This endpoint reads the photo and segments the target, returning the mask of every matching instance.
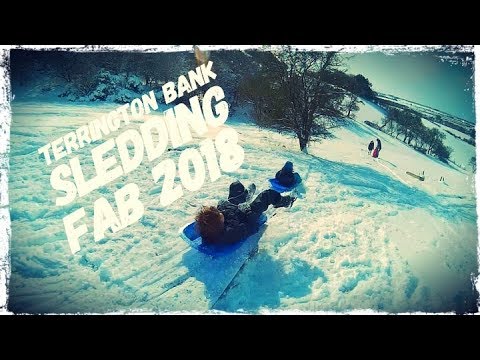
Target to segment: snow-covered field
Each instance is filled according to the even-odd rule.
[[[406,106],[421,113],[427,113],[433,116],[439,116],[443,117],[447,114],[439,110],[404,99],[400,98],[390,95],[383,94],[378,97],[391,100],[398,104]],[[455,116],[450,115],[448,120],[467,129],[474,128],[475,125],[468,121],[462,119]],[[464,133],[458,132],[464,136],[466,136]],[[448,130],[454,130],[453,128]]]
[[[208,180],[198,192],[189,192],[166,209],[159,205],[160,184],[154,184],[151,178],[151,164],[144,160],[135,171],[63,208],[54,207],[54,197],[60,194],[50,188],[50,170],[36,152],[39,147],[117,107],[13,102],[9,187],[12,224],[11,257],[12,271],[9,288],[9,309],[16,312],[33,312],[182,311],[205,311],[212,308],[211,295],[218,292],[217,281],[227,264],[219,262],[192,265],[190,247],[178,237],[178,228],[193,218],[200,205],[226,198],[231,180],[240,179],[245,185],[255,181],[258,191],[268,187],[267,180],[288,160],[293,161],[296,169],[304,178],[304,190],[292,209],[278,209],[268,223],[259,243],[259,252],[247,262],[228,290],[212,307],[219,310],[255,312],[266,310],[345,311],[356,309],[371,309],[390,312],[421,311],[431,312],[472,309],[475,302],[472,279],[478,273],[477,252],[476,198],[473,174],[444,164],[417,152],[398,141],[365,125],[363,120],[378,121],[383,115],[369,104],[362,105],[356,120],[334,132],[334,138],[310,145],[310,156],[299,152],[295,138],[255,127],[245,114],[237,114],[226,122],[240,133],[240,143],[245,150],[245,161],[236,173],[225,174],[213,184]],[[113,203],[113,192],[130,181],[139,185],[145,213],[140,221],[98,243],[89,235],[81,239],[81,251],[71,255],[61,219],[68,213],[84,205],[88,218],[92,220],[93,202],[102,195]],[[383,147],[378,161],[366,153],[368,141],[381,137]],[[426,174],[424,183],[408,175],[406,171]],[[88,160],[91,146],[77,153]],[[94,172],[89,161],[86,173],[87,179]],[[173,159],[177,158],[179,151],[171,151]],[[213,137],[218,130],[211,130],[207,136]],[[87,221],[90,235],[93,221]],[[438,182],[441,175],[447,181]]]

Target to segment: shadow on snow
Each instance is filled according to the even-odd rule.
[[[312,171],[316,170],[322,174],[326,182],[346,186],[350,188],[355,196],[371,200],[381,204],[392,204],[409,209],[414,208],[422,208],[426,209],[437,216],[450,220],[469,220],[475,222],[477,218],[475,208],[476,210],[476,204],[456,204],[446,200],[444,196],[439,195],[435,196],[429,194],[424,191],[410,187],[395,179],[374,169],[364,166],[341,163],[327,160],[313,156],[311,160]]]

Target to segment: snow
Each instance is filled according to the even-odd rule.
[[[245,161],[238,171],[224,175],[213,184],[208,180],[198,192],[185,192],[184,196],[167,208],[160,207],[158,199],[160,185],[151,181],[151,169],[155,164],[144,160],[137,170],[63,208],[54,207],[54,200],[58,193],[50,187],[49,176],[53,167],[47,166],[37,153],[39,147],[115,108],[117,104],[93,105],[42,103],[20,103],[13,101],[12,106],[11,148],[9,185],[12,238],[11,249],[10,310],[17,312],[61,312],[154,311],[159,312],[220,310],[231,312],[262,312],[267,310],[342,311],[369,309],[391,312],[424,311],[432,312],[473,309],[472,277],[477,275],[477,221],[474,177],[471,171],[453,167],[417,152],[401,142],[365,125],[364,120],[378,122],[384,116],[377,107],[365,101],[354,120],[349,120],[346,127],[335,129],[333,138],[310,144],[309,155],[300,152],[295,138],[255,127],[246,113],[237,113],[226,122],[238,131],[241,145],[245,150]],[[299,198],[291,209],[276,209],[260,239],[258,253],[247,262],[225,294],[214,304],[222,274],[229,263],[215,263],[193,257],[189,247],[178,235],[178,229],[193,218],[200,205],[213,204],[227,196],[228,185],[237,178],[246,185],[255,181],[258,191],[268,188],[268,180],[286,161],[290,160],[304,179]],[[140,221],[97,243],[93,241],[91,221],[86,221],[90,233],[80,240],[81,249],[75,256],[70,253],[62,222],[62,217],[83,205],[91,220],[93,202],[102,195],[113,203],[113,192],[131,181],[139,185],[145,213]],[[378,137],[383,141],[378,161],[369,156],[366,150],[368,143]],[[455,156],[470,157],[472,149],[461,147],[462,141],[451,141]],[[424,183],[408,175],[406,171],[426,174]],[[92,147],[86,147],[75,153],[87,158]],[[180,151],[171,151],[168,156],[177,159]],[[220,129],[210,129],[208,136],[213,137]],[[195,146],[200,139],[195,139],[190,146]],[[138,120],[130,126],[138,128]],[[438,182],[441,175],[447,181]]]

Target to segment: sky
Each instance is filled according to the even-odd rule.
[[[358,53],[346,61],[348,72],[354,74],[362,74],[370,80],[375,91],[393,95],[441,110],[471,122],[475,122],[474,91],[473,61],[462,62],[459,56],[452,61],[444,60],[446,53],[434,52],[427,52],[417,53],[413,52],[390,54],[375,52],[368,53]]]

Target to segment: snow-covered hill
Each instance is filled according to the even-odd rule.
[[[158,205],[159,185],[151,183],[151,165],[146,162],[127,176],[82,198],[77,205],[59,211],[52,202],[56,195],[49,185],[50,171],[35,152],[40,146],[116,107],[14,103],[11,136],[10,197],[12,222],[10,300],[10,309],[19,312],[96,312],[137,310],[152,311],[204,311],[211,307],[209,293],[215,285],[217,265],[195,272],[189,267],[188,246],[177,236],[178,228],[192,218],[200,205],[226,198],[230,181],[239,179],[246,184],[254,181],[260,191],[268,186],[267,180],[288,160],[293,161],[295,168],[304,178],[304,190],[291,210],[278,209],[265,230],[259,243],[259,252],[243,268],[228,291],[213,308],[232,312],[242,310],[249,312],[268,310],[345,311],[355,309],[372,309],[391,312],[416,311],[442,311],[472,309],[475,301],[471,278],[477,274],[477,229],[476,200],[473,173],[450,166],[417,152],[398,141],[365,125],[364,120],[379,121],[383,115],[377,108],[369,104],[362,105],[356,120],[334,131],[334,138],[310,145],[309,156],[299,152],[297,141],[293,138],[254,126],[246,114],[238,114],[226,122],[240,133],[240,142],[245,150],[245,161],[237,172],[223,176],[214,183],[208,182],[197,192],[189,192],[166,209]],[[61,218],[78,206],[84,206],[91,218],[93,201],[101,195],[112,201],[114,191],[127,182],[136,182],[142,190],[140,199],[145,205],[145,214],[139,222],[98,243],[87,237],[77,255],[70,255]],[[367,156],[368,142],[378,137],[383,141],[379,160]],[[426,174],[424,183],[408,175],[406,171]],[[84,148],[78,154],[86,156],[91,149]]]
[[[453,115],[444,112],[415,102],[404,99],[391,95],[385,94],[381,94],[377,93],[377,98],[388,100],[411,109],[418,112],[428,116],[432,118],[436,118],[438,116],[444,120],[447,120],[457,126],[459,126],[465,130],[465,133],[460,133],[465,137],[468,132],[476,126],[470,122]]]

